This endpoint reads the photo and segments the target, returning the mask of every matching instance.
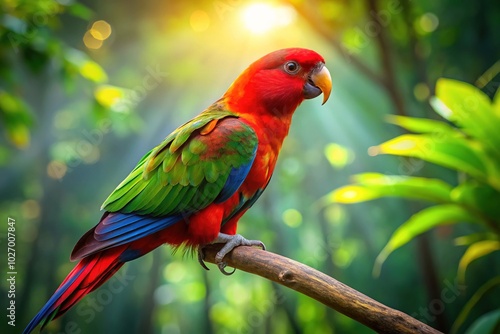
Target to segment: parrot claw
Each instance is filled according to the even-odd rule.
[[[262,248],[262,250],[266,250],[265,245],[261,241],[257,240],[249,240],[238,234],[232,235],[225,234],[223,233],[219,233],[216,239],[211,243],[224,243],[224,245],[219,252],[215,255],[215,262],[218,266],[221,273],[227,276],[231,275],[237,270],[235,269],[230,272],[226,271],[225,269],[227,265],[223,260],[224,257],[235,248],[239,246],[256,246]],[[198,261],[204,269],[209,270],[204,261],[204,251],[203,246],[198,246]]]
[[[236,269],[234,267],[232,271],[229,271],[231,272],[225,270],[225,267],[228,265],[224,262],[220,262],[219,264],[218,262],[218,267],[221,273],[227,276],[229,276],[235,273]]]
[[[218,236],[212,243],[225,243],[221,250],[217,253],[215,257],[215,261],[218,265],[220,271],[225,275],[231,275],[237,270],[235,269],[231,272],[225,271],[226,263],[222,261],[224,257],[235,248],[239,246],[256,246],[260,247],[264,250],[266,249],[264,244],[258,240],[249,240],[238,234],[232,235],[225,234],[220,232]]]
[[[203,267],[201,268],[203,268],[208,271],[210,270],[206,265],[204,261],[205,256],[203,246],[199,246],[197,250],[197,256],[199,264]]]

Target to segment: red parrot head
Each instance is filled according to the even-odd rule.
[[[300,48],[289,48],[275,51],[266,55],[253,63],[235,80],[224,96],[230,107],[234,106],[236,110],[253,114],[270,111],[282,115],[290,115],[304,99],[314,98],[323,93],[323,104],[328,100],[332,86],[331,76],[325,65],[324,58],[314,51]]]

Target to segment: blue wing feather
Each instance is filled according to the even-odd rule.
[[[152,234],[177,222],[183,218],[182,214],[164,217],[144,216],[133,214],[112,213],[104,219],[111,221],[115,220],[119,222],[118,228],[109,230],[103,229],[98,229],[102,226],[100,225],[96,227],[94,234],[96,240],[107,243],[112,242],[114,247],[123,244],[123,240],[131,241],[139,239],[139,236]],[[124,220],[122,216],[127,216]],[[108,222],[108,226],[112,224]]]
[[[219,203],[223,202],[229,199],[239,188],[246,178],[250,170],[254,160],[257,146],[254,151],[252,160],[248,163],[237,168],[232,168],[226,181],[220,193],[214,202]]]
[[[85,234],[80,240],[75,247],[71,257],[72,260],[79,259],[102,250],[121,245],[137,240],[166,228],[186,218],[186,214],[180,214],[163,217],[158,217],[116,212],[118,213],[106,213],[96,227]]]

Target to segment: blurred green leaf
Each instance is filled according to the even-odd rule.
[[[49,54],[47,54],[46,46],[47,40],[43,40],[43,42],[35,46],[32,39],[31,44],[26,45],[22,50],[22,54],[25,59],[25,62],[32,72],[37,73],[41,73],[42,70],[48,65],[50,58]]]
[[[107,76],[105,72],[100,65],[99,66],[96,62],[89,60],[85,60],[80,66],[79,70],[81,75],[85,78],[97,83],[102,83],[106,81],[107,81]]]
[[[26,148],[30,142],[30,127],[32,126],[33,120],[29,107],[25,102],[16,96],[1,90],[0,91],[0,119],[3,120],[7,138],[12,144],[18,148]]]
[[[94,96],[97,102],[102,106],[108,109],[112,109],[118,105],[118,104],[123,103],[123,99],[127,97],[127,90],[116,86],[108,85],[99,85],[94,91]]]
[[[5,147],[0,145],[0,165],[4,165],[8,164],[9,160],[11,156],[11,152]]]
[[[383,196],[380,192],[374,189],[367,187],[356,185],[349,185],[338,188],[325,197],[322,202],[325,204],[332,203],[342,203],[347,204],[358,203],[375,199],[379,198]]]
[[[500,157],[500,131],[498,131],[500,124],[500,116],[494,112],[492,104],[488,96],[479,89],[467,83],[449,79],[442,78],[437,81],[436,88],[436,97],[444,103],[448,107],[451,112],[449,119],[457,124],[466,132],[486,145]]]
[[[7,29],[16,34],[21,35],[26,33],[28,27],[27,22],[24,21],[12,15],[6,14],[4,14],[1,21],[1,26]]]
[[[437,226],[457,223],[458,222],[480,222],[480,220],[465,209],[455,204],[447,204],[430,207],[422,210],[415,214],[408,220],[404,223],[394,232],[389,241],[377,257],[373,271],[374,276],[378,277],[380,275],[381,267],[389,255],[394,251],[407,243],[419,235]]]
[[[500,276],[497,276],[484,283],[481,287],[477,289],[473,295],[467,302],[463,308],[460,312],[452,326],[450,332],[451,334],[457,333],[459,328],[460,328],[467,318],[472,310],[482,297],[491,290],[496,287],[500,285]],[[482,334],[485,332],[479,332]]]
[[[465,334],[497,334],[500,329],[500,309],[495,310],[483,315],[476,320],[474,322],[466,331]]]
[[[493,109],[497,117],[500,117],[500,88],[498,88],[493,99]]]
[[[449,121],[451,121],[453,114],[449,107],[445,105],[442,101],[435,96],[432,96],[429,100],[430,104],[436,113],[445,119]]]
[[[386,120],[390,123],[397,125],[408,130],[412,132],[419,133],[425,133],[445,135],[445,134],[458,135],[458,131],[456,129],[444,122],[430,119],[409,117],[405,116],[393,115],[387,115]]]
[[[497,189],[500,189],[500,173],[499,168],[481,148],[476,143],[462,138],[452,137],[437,137],[427,134],[419,135],[409,134],[405,134],[390,140],[374,147],[371,147],[369,151],[371,155],[386,154],[414,157],[434,163],[449,168],[464,172],[484,182],[489,183]]]
[[[459,279],[463,282],[465,281],[465,276],[466,270],[470,263],[478,259],[495,251],[500,250],[500,240],[482,240],[484,241],[479,241],[469,246],[459,262],[458,271],[458,275]]]
[[[75,2],[75,3],[70,4],[68,8],[69,13],[75,16],[85,20],[90,20],[93,14],[93,11],[88,7],[80,3]]]
[[[450,195],[453,201],[460,203],[486,216],[493,221],[498,221],[500,224],[500,218],[498,214],[498,203],[500,203],[500,191],[497,190],[486,184],[480,183],[473,180],[469,180],[460,184],[452,190]]]
[[[379,187],[391,193],[401,196],[425,199],[441,202],[445,202],[449,201],[449,195],[451,188],[449,184],[441,180],[428,178],[393,175],[388,175],[376,173],[364,173],[353,176],[354,181],[362,185],[368,186]]]
[[[29,129],[26,125],[22,124],[12,124],[7,126],[7,137],[11,143],[19,149],[23,149],[29,146],[30,142],[30,133]]]
[[[495,236],[495,234],[487,232],[483,232],[479,233],[474,233],[455,238],[455,245],[460,246],[464,246],[469,245],[476,242],[487,239],[493,239]]]
[[[93,61],[84,53],[78,50],[74,49],[67,49],[64,55],[65,66],[65,70],[69,75],[77,71],[83,77],[93,82],[98,83],[103,83],[107,81],[107,75],[100,65]]]
[[[352,177],[355,184],[342,187],[335,190],[325,197],[326,203],[336,202],[337,203],[356,203],[388,196],[393,196],[437,202],[438,203],[450,203],[450,194],[452,187],[443,180],[418,177],[398,176],[375,173],[363,173]]]

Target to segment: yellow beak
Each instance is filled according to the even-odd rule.
[[[326,103],[326,102],[329,98],[331,92],[332,86],[332,82],[330,73],[326,66],[323,66],[320,71],[316,72],[314,72],[311,76],[311,80],[313,81],[314,85],[318,87],[323,93],[323,100],[322,105]]]

